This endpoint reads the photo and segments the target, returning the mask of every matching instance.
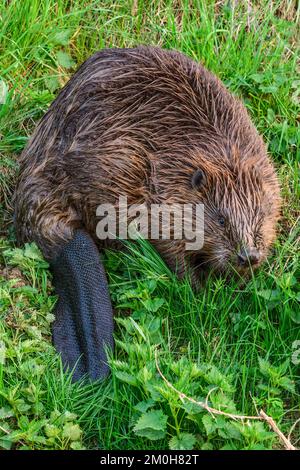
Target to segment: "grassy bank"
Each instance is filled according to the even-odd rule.
[[[158,369],[177,390],[226,413],[254,415],[261,409],[273,417],[286,436],[299,417],[300,308],[299,273],[299,130],[297,123],[300,83],[297,74],[297,23],[300,13],[292,1],[235,2],[193,1],[138,1],[113,3],[106,1],[0,1],[0,156],[1,176],[0,215],[1,219],[0,272],[0,448],[61,449],[75,448],[136,449],[192,448],[199,449],[247,449],[278,448],[283,445],[266,424],[258,420],[234,420],[220,415],[215,416],[187,399],[182,399],[159,374]],[[79,64],[94,52],[104,47],[126,47],[138,44],[153,44],[168,48],[175,48],[200,61],[219,76],[234,93],[242,98],[259,130],[265,138],[281,179],[284,205],[278,240],[268,261],[247,284],[211,278],[199,294],[193,294],[188,281],[178,282],[147,243],[131,248],[128,253],[118,254],[107,251],[105,259],[116,316],[116,349],[112,362],[112,376],[103,384],[73,384],[63,371],[51,343],[50,331],[55,298],[51,289],[51,278],[47,265],[34,245],[16,249],[12,221],[11,197],[18,165],[18,157],[38,120]],[[299,423],[291,433],[291,440],[296,446],[300,436]]]

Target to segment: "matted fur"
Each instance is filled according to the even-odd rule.
[[[253,125],[243,104],[229,93],[219,79],[202,66],[178,52],[151,47],[139,47],[131,49],[107,49],[96,53],[83,64],[59,94],[37,127],[21,157],[20,175],[15,196],[16,224],[18,239],[22,242],[34,239],[48,257],[62,241],[70,239],[75,227],[83,226],[95,237],[96,207],[103,203],[117,204],[119,195],[127,195],[129,204],[158,202],[177,203],[204,203],[205,209],[204,247],[198,254],[184,251],[185,240],[152,241],[167,262],[181,276],[190,264],[197,270],[213,267],[222,271],[233,261],[240,246],[256,247],[263,261],[274,239],[276,223],[279,217],[280,201],[278,180],[262,139]],[[192,188],[191,182],[194,172],[200,168],[204,172],[205,182],[200,189]],[[221,215],[225,220],[225,226],[218,223]]]

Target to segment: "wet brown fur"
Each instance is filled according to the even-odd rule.
[[[17,235],[20,242],[35,240],[48,257],[62,241],[71,239],[74,228],[84,226],[94,237],[96,224],[96,207],[103,202],[116,204],[120,194],[128,196],[128,204],[160,202],[196,203],[203,202],[205,206],[205,223],[204,248],[198,253],[191,253],[184,250],[185,240],[152,241],[173,270],[176,266],[181,276],[189,265],[204,271],[210,267],[222,271],[230,264],[241,245],[256,246],[263,261],[274,238],[280,207],[279,184],[273,166],[268,157],[264,143],[254,127],[243,104],[231,95],[217,78],[202,66],[178,52],[151,47],[140,47],[132,49],[108,49],[96,53],[82,65],[61,92],[37,127],[22,155],[19,179],[15,197]],[[191,178],[199,167],[205,173],[205,184],[199,189],[191,187]],[[219,216],[225,218],[225,225],[220,227]]]

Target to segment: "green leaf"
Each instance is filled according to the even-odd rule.
[[[267,121],[271,124],[275,123],[276,117],[274,110],[272,108],[268,108],[267,113]]]
[[[203,416],[202,421],[205,428],[205,430],[208,436],[212,434],[217,430],[218,426],[215,419],[210,414],[209,416],[208,414]]]
[[[290,365],[290,358],[287,359],[287,360],[282,363],[276,368],[279,374],[283,375],[287,372]]]
[[[223,451],[229,450],[229,451],[233,450],[237,450],[238,449],[234,444],[234,443],[230,444],[226,444],[222,447],[221,448],[220,450],[225,450]]]
[[[112,367],[116,370],[129,371],[131,370],[130,364],[124,361],[113,359],[112,359],[110,363]]]
[[[272,367],[270,363],[266,360],[260,357],[258,359],[260,372],[265,376],[268,377],[271,375],[272,371]]]
[[[169,442],[169,448],[172,450],[192,450],[196,442],[196,439],[194,435],[189,433],[180,433],[179,436],[174,436]]]
[[[77,419],[77,415],[74,413],[68,412],[70,411],[65,411],[63,415],[63,418],[64,422],[68,422],[73,421]]]
[[[151,407],[155,404],[154,400],[150,398],[146,401],[142,401],[138,403],[134,406],[134,409],[142,413],[144,413]]]
[[[24,430],[28,429],[29,425],[29,420],[27,416],[25,415],[23,415],[19,417],[18,422],[19,427],[23,430]]]
[[[262,86],[262,84],[259,88],[261,92],[266,93],[274,94],[278,92],[278,87],[276,85]]]
[[[213,446],[212,443],[208,442],[206,442],[201,445],[201,450],[213,450]]]
[[[262,74],[252,74],[250,77],[254,82],[259,83],[263,83],[265,79],[264,75]]]
[[[236,423],[236,425],[240,431],[243,437],[252,444],[257,443],[274,438],[274,433],[266,430],[264,424],[260,422],[254,421],[251,422],[246,424],[244,423]]]
[[[77,441],[80,439],[82,432],[78,424],[68,423],[66,423],[63,428],[63,431],[62,436],[71,440],[72,441]]]
[[[58,89],[60,88],[60,85],[59,81],[57,77],[47,77],[45,80],[45,84],[48,90],[52,93],[53,93]]]
[[[296,294],[295,299],[300,302],[300,291]]]
[[[284,405],[282,400],[278,398],[269,398],[267,404],[267,406],[266,413],[270,416],[276,420],[281,420],[282,417],[284,413]]]
[[[300,309],[296,310],[291,311],[291,317],[292,321],[293,321],[298,324],[300,324]],[[300,300],[300,293],[298,293],[299,300],[298,298],[299,302]]]
[[[120,371],[116,371],[115,374],[116,377],[123,382],[127,383],[130,385],[137,386],[138,384],[138,382],[136,376],[133,375],[126,372]]]
[[[260,383],[260,384],[257,385],[257,388],[266,392],[270,395],[277,396],[275,395],[280,395],[280,393],[281,393],[279,388],[270,386],[270,385]]]
[[[83,450],[87,449],[80,443],[82,442],[76,441],[75,441],[70,444],[70,448],[74,450]]]
[[[13,442],[8,435],[6,436],[1,436],[0,439],[0,448],[7,450],[10,450],[13,444]]]
[[[234,401],[229,397],[223,393],[221,392],[211,393],[211,399],[212,405],[213,407],[226,412],[229,413],[233,413],[233,414],[237,413],[236,407]]]
[[[35,243],[26,243],[25,246],[24,256],[31,259],[38,260],[43,260],[43,257],[41,252]]]
[[[285,273],[280,276],[281,277],[277,280],[277,284],[283,289],[288,289],[296,285],[297,284],[297,280],[293,274],[291,273]]]
[[[61,415],[61,414],[56,408],[55,410],[51,412],[50,417],[50,421],[52,422],[56,422],[60,419]]]
[[[53,42],[54,44],[58,44],[64,46],[68,45],[70,41],[71,32],[72,31],[68,29],[66,30],[58,31],[53,37]]]
[[[31,409],[31,406],[24,401],[23,399],[18,399],[15,403],[15,408],[17,409],[19,413],[25,413]]]
[[[162,305],[164,304],[165,300],[161,298],[155,298],[153,299],[148,299],[145,301],[143,303],[146,309],[151,312],[157,312]]]
[[[289,378],[285,376],[279,378],[277,384],[282,388],[291,392],[291,393],[295,393],[295,383]]]
[[[145,285],[147,289],[150,293],[153,293],[157,286],[157,281],[155,279],[145,280]]]
[[[51,424],[47,424],[44,429],[45,429],[45,433],[48,438],[54,438],[60,435],[60,429],[56,426]]]
[[[234,388],[230,382],[230,378],[225,376],[218,368],[212,365],[209,369],[205,374],[205,378],[209,385],[216,385],[222,389],[225,392],[231,393],[234,392]]]
[[[265,446],[266,445],[260,444],[251,444],[244,449],[246,450],[270,450],[270,448]]]
[[[218,429],[218,432],[219,436],[224,438],[225,439],[234,439],[239,440],[241,439],[241,435],[240,432],[235,425],[228,422],[226,422],[222,427]]]
[[[14,416],[14,413],[12,409],[7,407],[4,407],[0,408],[0,420],[3,420]]]
[[[16,293],[20,294],[24,294],[30,297],[34,297],[33,296],[38,294],[38,289],[37,289],[32,286],[27,285],[23,286],[14,288],[14,292],[16,295]]]
[[[265,290],[258,291],[258,295],[268,301],[275,301],[280,299],[281,298],[281,294],[279,290],[278,289],[274,290],[269,289],[265,289]]]
[[[181,356],[179,360],[171,362],[170,365],[171,370],[179,377],[181,377],[185,372],[189,371],[191,364],[190,360],[185,356],[183,356],[185,355]]]
[[[134,431],[137,435],[148,438],[148,439],[153,440],[161,439],[165,437],[167,424],[167,416],[160,410],[152,410],[143,414],[137,421],[134,427]]]
[[[181,408],[185,410],[188,415],[195,415],[204,413],[205,411],[202,407],[196,404],[197,403],[188,402],[182,403],[181,401],[180,406]],[[200,402],[204,402],[205,400],[205,398],[201,398],[196,398],[196,400]]]
[[[57,56],[57,61],[60,66],[68,69],[73,67],[75,64],[69,54],[63,51],[58,51]]]

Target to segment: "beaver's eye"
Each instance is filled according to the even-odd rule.
[[[200,169],[196,170],[192,177],[191,184],[193,189],[200,189],[205,183],[205,176],[204,172]]]
[[[220,224],[222,226],[226,225],[225,224],[225,218],[221,216],[218,218],[219,225]]]

